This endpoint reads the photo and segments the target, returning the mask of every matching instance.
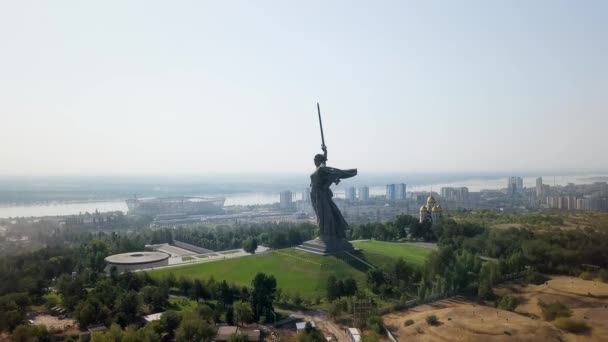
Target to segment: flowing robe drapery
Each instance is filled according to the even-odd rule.
[[[342,170],[321,165],[316,170],[311,176],[311,201],[317,217],[317,221],[320,231],[321,238],[337,239],[341,239],[345,238],[345,230],[349,227],[340,211],[332,199],[333,193],[330,188],[331,184],[341,179],[353,177],[357,174],[357,169]]]

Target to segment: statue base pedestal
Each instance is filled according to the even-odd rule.
[[[307,241],[296,247],[296,249],[316,254],[323,255],[329,255],[338,253],[343,252],[354,252],[354,248],[352,244],[345,239],[330,238],[324,237],[326,238],[316,238],[316,239]]]

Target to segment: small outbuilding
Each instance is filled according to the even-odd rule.
[[[361,341],[361,332],[356,328],[348,328],[347,330],[349,338],[350,338],[350,342],[357,342]]]

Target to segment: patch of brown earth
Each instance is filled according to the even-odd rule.
[[[388,314],[383,317],[385,324],[398,340],[403,341],[536,341],[559,341],[562,333],[551,324],[538,320],[532,319],[522,315],[477,304],[460,297],[449,299],[416,307],[406,311]],[[436,326],[429,325],[426,321],[428,315],[436,315],[440,323]],[[404,323],[410,319],[415,322],[409,326],[405,326]]]
[[[565,341],[608,341],[608,284],[596,281],[587,281],[573,277],[555,276],[545,284],[524,286],[516,285],[510,285],[497,288],[493,291],[499,296],[510,295],[518,298],[523,302],[515,309],[516,313],[542,319],[542,310],[539,304],[539,300],[548,304],[558,302],[563,304],[572,311],[572,318],[584,320],[592,329],[587,333],[578,335],[563,332]]]

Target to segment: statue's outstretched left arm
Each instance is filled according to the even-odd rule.
[[[342,170],[335,168],[328,167],[326,168],[332,178],[334,183],[338,184],[340,179],[344,179],[353,177],[357,175],[357,169],[352,169]]]

